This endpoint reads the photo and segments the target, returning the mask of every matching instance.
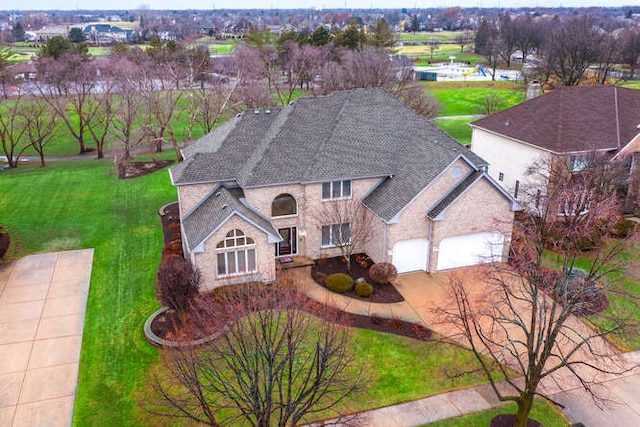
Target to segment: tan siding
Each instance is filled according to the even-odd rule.
[[[195,184],[191,185],[177,186],[180,205],[180,215],[183,217],[192,209],[207,195],[215,188],[217,184]]]
[[[428,222],[426,218],[427,211],[431,208],[460,181],[470,172],[471,168],[464,160],[459,160],[454,163],[429,185],[400,215],[398,223],[389,225],[388,238],[388,246],[387,250],[391,250],[393,246],[397,241],[402,240],[420,238],[428,238]],[[453,176],[452,171],[455,166],[462,167],[462,174],[457,177]]]
[[[444,220],[434,222],[432,238],[432,250],[430,256],[430,268],[433,272],[437,263],[437,255],[436,247],[442,239],[454,236],[486,232],[501,231],[505,236],[505,242],[509,241],[513,223],[513,213],[510,209],[510,202],[500,194],[485,180],[480,180],[468,190],[444,212]],[[507,244],[505,249],[509,249]]]
[[[241,276],[224,277],[217,278],[216,254],[215,250],[218,243],[223,240],[227,233],[234,229],[240,229],[248,237],[253,239],[256,244],[256,262],[258,271],[262,274],[262,280],[271,281],[275,278],[274,245],[267,243],[267,236],[260,230],[254,227],[240,218],[234,215],[213,235],[204,243],[204,252],[195,254],[195,266],[200,269],[203,277],[203,291],[207,291],[226,284],[237,282],[243,279]],[[244,277],[249,281],[253,278],[249,276]]]

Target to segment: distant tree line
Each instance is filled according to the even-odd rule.
[[[266,30],[250,29],[244,42],[238,45],[233,55],[212,59],[205,44],[188,46],[174,40],[164,41],[154,36],[147,49],[117,43],[107,58],[92,58],[84,41],[75,42],[60,36],[52,37],[42,45],[35,63],[37,78],[13,92],[4,89],[2,94],[10,100],[0,107],[0,142],[11,167],[17,167],[19,157],[31,148],[41,154],[41,165],[45,164],[44,151],[47,144],[59,136],[66,135],[78,143],[78,153],[95,152],[98,158],[103,158],[108,141],[116,142],[118,162],[131,161],[138,147],[151,146],[156,152],[171,147],[181,161],[179,140],[210,132],[216,125],[244,109],[271,108],[289,103],[299,94],[317,95],[353,88],[383,87],[423,115],[433,118],[438,110],[439,103],[414,82],[412,63],[392,55],[389,48],[395,43],[391,29],[381,18],[369,33],[355,20],[342,31],[329,31],[322,27],[307,36],[291,32],[275,37]],[[178,119],[187,126],[182,139],[175,127]],[[0,61],[0,71],[8,71]],[[33,120],[37,108],[39,120]],[[43,134],[30,137],[37,130]]]
[[[502,65],[509,68],[516,53],[519,60],[532,68],[531,75],[552,86],[574,86],[586,81],[597,84],[604,84],[611,78],[615,67],[621,65],[626,72],[626,77],[632,78],[636,71],[640,54],[640,29],[636,26],[613,28],[610,22],[588,15],[573,15],[565,19],[545,19],[537,17],[523,16],[513,18],[507,13],[498,15],[495,19],[484,19],[477,30],[475,38],[475,52],[486,57],[487,64],[495,79],[495,70]]]

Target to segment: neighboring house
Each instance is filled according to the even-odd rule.
[[[550,164],[555,159],[565,163],[573,173],[588,168],[590,156],[601,155],[624,165],[619,190],[623,199],[625,211],[638,213],[638,197],[640,181],[640,90],[611,86],[585,86],[559,89],[471,123],[472,129],[472,150],[490,163],[489,174],[518,200],[522,186],[527,184],[526,169],[539,160]]]
[[[252,280],[272,281],[280,258],[297,255],[315,259],[340,255],[335,243],[338,234],[350,232],[351,223],[329,223],[319,213],[332,204],[351,199],[360,200],[372,220],[371,239],[353,252],[365,252],[376,262],[393,262],[400,272],[441,270],[491,261],[502,261],[508,252],[515,201],[485,173],[486,163],[383,89],[357,89],[314,98],[300,98],[282,109],[250,110],[238,115],[184,150],[185,161],[170,170],[172,181],[178,190],[185,253],[202,272],[206,288]]]
[[[69,26],[63,25],[52,25],[50,26],[45,26],[35,32],[36,34],[36,42],[41,43],[45,43],[48,39],[56,36],[60,36],[67,39],[70,31]]]
[[[124,30],[119,27],[108,24],[93,24],[87,25],[83,28],[83,33],[85,34],[85,38],[96,44],[109,44],[118,42],[121,43],[127,42],[133,32],[130,30]]]

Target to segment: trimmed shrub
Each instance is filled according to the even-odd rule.
[[[351,277],[346,274],[340,273],[335,273],[328,276],[325,280],[325,284],[328,289],[335,292],[340,293],[345,293],[353,290],[354,286],[354,281]]]
[[[369,270],[369,274],[372,281],[376,282],[381,284],[390,282],[396,278],[398,273],[396,267],[392,264],[383,262],[374,264]]]
[[[369,297],[373,294],[374,290],[373,286],[371,284],[364,282],[360,282],[355,285],[355,291],[358,296],[363,297]]]
[[[11,242],[11,238],[9,234],[5,232],[3,232],[3,229],[0,225],[0,261],[3,260],[3,259],[8,251]]]

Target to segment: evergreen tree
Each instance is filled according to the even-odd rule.
[[[24,41],[25,39],[25,31],[23,26],[21,22],[17,22],[14,26],[12,30],[13,40],[16,42]]]
[[[382,48],[389,48],[395,45],[395,41],[393,32],[391,28],[384,18],[379,18],[375,23],[373,27],[373,33],[370,42],[371,45]]]

